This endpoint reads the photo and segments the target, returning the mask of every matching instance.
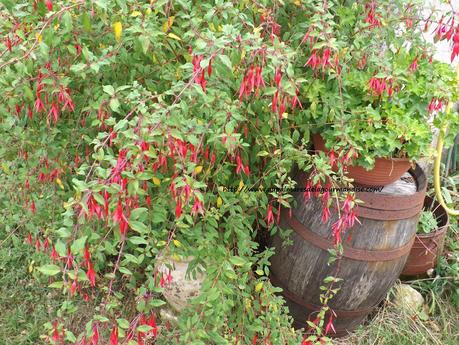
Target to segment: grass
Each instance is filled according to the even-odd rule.
[[[30,246],[25,245],[20,239],[13,236],[0,247],[0,344],[5,345],[14,345],[41,344],[40,336],[44,331],[43,325],[52,318],[53,307],[57,307],[57,301],[54,302],[49,290],[44,284],[39,284],[28,271],[34,257],[33,250]]]
[[[334,345],[445,345],[457,345],[459,337],[459,316],[458,312],[447,299],[436,300],[436,313],[427,318],[414,315],[400,308],[394,304],[388,299],[385,303],[384,307],[380,309],[366,325],[362,326],[355,332],[345,338],[334,340]]]

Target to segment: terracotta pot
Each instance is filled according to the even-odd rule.
[[[370,170],[366,170],[365,168],[358,166],[348,166],[348,176],[353,179],[356,184],[367,186],[383,186],[388,185],[398,180],[405,173],[410,169],[411,164],[409,159],[401,158],[376,158],[374,167]],[[321,151],[328,152],[323,139],[319,134],[313,134],[312,137],[315,149]]]
[[[403,271],[402,270],[402,275],[407,276],[425,275],[428,270],[435,267],[442,253],[443,249],[446,232],[449,226],[449,217],[444,208],[435,201],[432,208],[435,216],[438,221],[438,229],[435,231],[428,234],[417,234],[413,245]],[[424,208],[430,208],[434,200],[427,196],[424,203]]]

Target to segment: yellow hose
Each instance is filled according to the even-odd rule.
[[[442,152],[444,144],[444,138],[447,128],[446,123],[440,130],[439,136],[436,149],[437,153],[434,164],[434,185],[436,197],[437,200],[440,204],[445,210],[449,215],[459,216],[459,210],[452,209],[447,206],[444,200],[443,196],[441,192],[440,175],[440,168],[441,164]],[[447,107],[446,112],[449,113],[452,107],[452,103],[450,102]]]

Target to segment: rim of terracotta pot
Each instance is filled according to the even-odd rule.
[[[314,137],[319,138],[320,142],[321,140],[321,145],[319,146],[323,146],[323,149],[317,149],[314,147],[316,152],[317,151],[322,151],[327,153],[330,150],[326,147],[325,142],[323,138],[320,133],[313,133],[312,136],[314,142]],[[375,160],[386,160],[400,162],[407,162],[405,161],[411,162],[411,158],[388,157],[376,157]],[[357,165],[350,165],[353,167],[359,167],[363,169],[365,169],[365,171],[370,171],[373,169],[368,170],[361,166]]]

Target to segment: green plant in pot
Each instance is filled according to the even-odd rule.
[[[449,65],[431,61],[432,47],[423,39],[421,26],[422,20],[415,22],[407,18],[419,18],[416,6],[408,7],[402,2],[395,1],[389,6],[377,9],[367,4],[364,12],[367,16],[362,25],[362,10],[357,4],[347,7],[344,13],[338,12],[333,24],[325,23],[322,17],[310,19],[309,27],[325,29],[309,30],[302,46],[305,67],[309,69],[312,81],[301,89],[302,101],[305,107],[301,115],[313,135],[315,150],[331,152],[342,157],[340,161],[356,183],[366,185],[386,185],[396,180],[410,168],[412,162],[431,154],[430,145],[432,141],[432,118],[436,127],[449,117],[444,112],[449,101],[456,99],[457,89],[455,82],[454,72]],[[395,16],[406,16],[406,22],[392,26]],[[436,25],[430,22],[427,29],[434,30]]]
[[[449,218],[445,209],[435,200],[429,197],[426,197],[423,210],[420,214],[416,237],[405,266],[402,275],[408,276],[423,275],[430,269],[434,268],[442,252],[444,244],[446,233],[449,226]]]

